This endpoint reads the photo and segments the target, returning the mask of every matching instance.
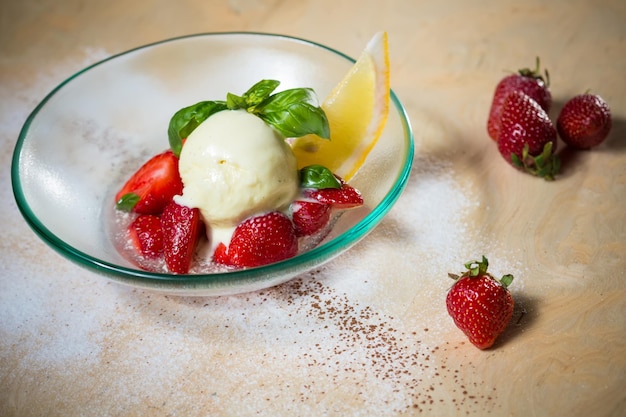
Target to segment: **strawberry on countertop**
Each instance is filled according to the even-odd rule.
[[[460,276],[449,274],[451,278],[456,280],[446,297],[446,305],[449,314],[453,319],[457,327],[461,329],[473,344],[480,349],[485,349],[491,347],[497,338],[507,326],[512,316],[514,305],[514,301],[507,287],[513,280],[513,275],[506,275],[497,281],[492,275],[487,272],[488,260],[483,256],[481,261],[472,261],[465,264],[467,270]]]
[[[556,129],[546,113],[537,102],[523,92],[515,91],[509,94],[502,107],[501,122],[497,143],[499,151],[506,161],[512,165],[526,172],[543,178],[551,181],[558,172],[560,165],[558,157],[554,154],[557,144]]]
[[[521,91],[536,101],[543,110],[547,113],[549,112],[552,104],[552,96],[549,90],[549,75],[547,70],[545,70],[545,80],[540,71],[540,67],[539,58],[537,58],[535,69],[524,68],[519,70],[517,73],[506,76],[497,84],[492,101],[487,124],[488,135],[494,140],[497,140],[500,129],[500,121],[502,113],[502,108],[506,99],[511,92],[516,91]]]
[[[116,207],[121,210],[130,211],[141,214],[160,214],[175,195],[182,193],[183,187],[178,168],[178,158],[169,150],[153,157],[138,169],[128,180],[115,196]]]
[[[557,120],[557,130],[562,140],[568,145],[574,148],[581,149],[588,149],[598,145],[604,141],[610,132],[612,124],[611,114],[609,106],[600,96],[592,94],[582,94],[574,97],[565,104],[560,113]]]

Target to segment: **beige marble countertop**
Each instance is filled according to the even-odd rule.
[[[429,0],[401,1],[272,0],[166,1],[7,0],[0,2],[0,215],[0,416],[307,416],[485,415],[504,416],[626,416],[626,30],[626,3],[620,0],[494,1]],[[255,293],[217,298],[174,297],[139,291],[108,281],[65,260],[40,241],[24,222],[13,199],[10,180],[11,155],[23,121],[42,98],[61,81],[87,65],[127,49],[175,36],[214,31],[255,31],[285,34],[310,39],[357,57],[368,39],[379,29],[389,33],[393,88],[405,106],[415,131],[416,153],[413,172],[405,193],[378,228],[346,254],[317,270],[280,286]],[[552,184],[518,173],[504,163],[485,131],[486,118],[493,89],[506,70],[532,65],[537,54],[550,71],[556,112],[570,96],[589,89],[603,96],[613,109],[614,129],[605,144],[590,152],[565,152],[563,174]],[[446,275],[482,253],[488,256],[495,273],[511,272],[517,277],[511,289],[517,304],[512,323],[493,349],[482,352],[467,343],[445,312]]]

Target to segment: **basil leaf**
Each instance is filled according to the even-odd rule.
[[[295,88],[282,91],[267,97],[262,104],[258,106],[258,112],[272,112],[296,103],[309,103],[313,105],[317,105],[317,100],[314,91],[309,88]]]
[[[229,92],[225,101],[203,101],[181,109],[172,116],[168,128],[168,135],[170,146],[174,154],[178,157],[182,149],[182,142],[205,120],[212,115],[223,110],[234,110],[243,109],[261,118],[266,123],[274,128],[285,137],[298,137],[310,134],[314,134],[327,140],[330,136],[329,124],[325,113],[318,105],[316,96],[313,90],[309,88],[295,88],[272,94],[275,89],[281,84],[278,80],[261,80],[250,88],[241,96]]]
[[[322,138],[328,139],[330,135],[329,125],[323,110],[306,103],[297,103],[285,108],[274,111],[266,111],[258,114],[258,116],[281,133],[284,137],[298,137],[310,134],[314,134]]]
[[[226,104],[228,109],[231,110],[244,109],[247,107],[245,98],[236,95],[231,93],[227,93],[227,97]]]
[[[339,189],[342,187],[341,183],[329,169],[321,165],[312,165],[301,168],[300,173],[300,187],[305,188],[325,189],[332,188]]]
[[[306,88],[297,88],[280,92],[269,97],[256,108],[257,115],[280,132],[286,137],[299,137],[308,134],[315,134],[320,137],[328,139],[330,136],[330,131],[328,121],[324,112],[320,107],[317,107],[316,96],[312,89]]]
[[[241,96],[236,95],[232,93],[227,93],[227,99],[226,101],[228,109],[232,110],[243,109],[255,114],[255,106],[261,103],[268,98],[271,94],[278,86],[281,82],[274,80],[261,80],[250,88]]]
[[[135,193],[130,192],[130,193],[125,194],[118,200],[116,204],[116,208],[123,211],[130,212],[140,200],[140,196]]]
[[[184,108],[176,112],[171,118],[168,129],[168,135],[170,147],[175,155],[178,157],[182,148],[182,140],[188,137],[194,129],[211,115],[228,108],[225,101],[203,101]]]
[[[261,80],[250,88],[243,96],[247,105],[246,108],[254,107],[261,103],[270,97],[271,93],[280,85],[280,82],[275,80]]]

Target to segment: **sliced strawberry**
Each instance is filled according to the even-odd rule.
[[[152,215],[140,215],[129,225],[128,229],[129,237],[134,246],[144,257],[153,258],[157,258],[161,256],[163,252],[163,235],[161,225],[161,221],[159,217]]]
[[[182,193],[183,186],[178,169],[178,158],[169,150],[151,158],[135,172],[118,192],[115,197],[117,208],[126,211],[131,211],[142,214],[160,214],[175,195]]]
[[[224,243],[220,242],[215,249],[213,256],[213,261],[217,263],[226,265],[230,264],[229,257],[228,259],[227,247]]]
[[[348,209],[361,206],[364,202],[362,195],[358,190],[351,186],[338,177],[341,183],[341,188],[329,188],[319,189],[307,188],[303,190],[304,197],[318,201],[321,203],[330,204],[332,207],[340,209]]]
[[[295,256],[298,250],[298,242],[294,227],[289,218],[280,212],[271,212],[264,215],[253,217],[244,221],[235,229],[226,253],[218,245],[217,255],[213,258],[217,262],[240,267],[255,267],[280,261]]]
[[[161,224],[163,232],[164,251],[165,261],[170,272],[178,274],[186,274],[190,268],[196,246],[199,240],[203,226],[198,208],[191,208],[178,204],[172,200],[165,208],[161,216]]]
[[[296,200],[291,204],[292,218],[296,233],[299,236],[305,236],[314,234],[326,226],[330,220],[331,212],[331,205],[317,202]]]

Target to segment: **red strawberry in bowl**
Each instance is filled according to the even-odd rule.
[[[545,80],[540,71],[540,67],[539,58],[537,58],[535,69],[524,68],[519,70],[517,73],[506,76],[497,84],[493,97],[488,119],[487,126],[488,134],[493,140],[497,140],[499,135],[502,110],[505,101],[509,94],[514,91],[519,91],[524,93],[536,101],[543,110],[547,113],[549,112],[552,104],[552,96],[549,90],[549,75],[547,69],[545,72]]]
[[[166,264],[170,272],[177,274],[185,274],[189,271],[197,244],[199,240],[204,226],[197,208],[191,208],[178,204],[172,200],[165,208],[161,216],[161,224],[163,236],[163,250]]]
[[[160,217],[153,215],[140,215],[128,226],[128,232],[130,240],[137,251],[147,258],[157,258],[161,256],[163,252],[163,236]]]
[[[136,212],[142,214],[160,214],[174,196],[182,193],[183,187],[178,168],[178,159],[172,152],[168,150],[153,157],[141,166],[127,181],[115,196],[116,206],[120,210]]]
[[[506,161],[517,168],[526,172],[543,178],[551,181],[558,172],[560,166],[559,159],[555,154],[557,143],[556,129],[546,113],[537,102],[523,92],[515,91],[509,94],[502,107],[501,122],[497,143],[499,151]]]
[[[348,184],[341,178],[337,177],[340,183],[340,188],[322,188],[318,189],[312,188],[304,188],[303,193],[304,197],[317,201],[321,203],[328,204],[337,209],[346,209],[355,208],[363,205],[364,201],[360,192],[356,189]]]
[[[314,234],[324,228],[329,223],[331,215],[332,209],[331,205],[312,201],[304,201],[296,200],[291,205],[292,219],[297,236],[306,236]]]
[[[499,280],[495,279],[492,275],[487,272],[488,260],[483,256],[481,261],[472,261],[465,264],[467,270],[460,276],[449,274],[451,278],[455,279],[455,283],[449,291],[446,297],[446,305],[448,313],[453,319],[457,327],[461,329],[473,344],[480,349],[486,349],[492,346],[497,338],[507,326],[513,314],[514,301],[507,287],[513,280],[513,275],[505,275]]]
[[[582,94],[574,97],[565,104],[560,113],[557,120],[557,130],[562,140],[568,145],[577,149],[588,149],[598,145],[604,141],[610,132],[612,124],[611,114],[609,106],[600,96],[592,94]]]
[[[227,247],[223,243],[218,245],[214,257],[215,262],[238,267],[255,267],[281,261],[296,256],[298,249],[298,241],[293,224],[287,216],[280,212],[275,211],[266,214],[249,218],[237,226]]]

